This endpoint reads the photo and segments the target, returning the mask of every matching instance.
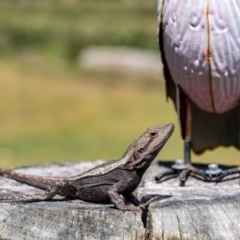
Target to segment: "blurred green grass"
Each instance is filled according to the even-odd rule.
[[[141,76],[109,73],[85,72],[76,68],[76,60],[80,51],[86,47],[94,45],[130,46],[147,49],[158,49],[156,37],[156,27],[157,21],[155,0],[145,1],[90,0],[70,1],[32,1],[0,0],[0,7],[0,148],[0,155],[1,167],[8,167],[20,165],[56,161],[79,160],[114,159],[119,158],[124,152],[130,143],[142,133],[150,125],[171,122],[175,123],[176,129],[172,137],[160,153],[159,158],[169,160],[182,158],[183,152],[183,146],[180,136],[176,115],[172,103],[166,101],[164,82],[161,75],[158,80]],[[232,148],[219,148],[198,157],[194,155],[193,160],[199,162],[214,162],[232,164],[239,164],[239,152]]]
[[[162,159],[170,160],[181,158],[183,145],[180,137],[176,114],[171,103],[166,101],[163,79],[155,81],[134,76],[107,74],[101,74],[72,71],[61,72],[61,75],[52,73],[39,75],[32,71],[27,71],[21,62],[6,59],[0,62],[1,75],[0,82],[0,93],[2,101],[0,101],[0,123],[1,127],[0,144],[0,159],[2,167],[55,161],[78,160],[115,159],[121,156],[132,141],[136,138],[150,125],[172,122],[176,125],[176,131],[158,156]],[[193,160],[199,162],[215,162],[231,164],[239,162],[239,152],[233,149],[219,148],[199,157],[193,155]]]
[[[152,0],[146,1],[136,1],[127,3],[127,1],[115,0],[108,1],[99,0],[57,1],[53,0],[36,2],[37,1],[7,0],[0,0],[0,54],[9,54],[24,47],[37,49],[47,55],[64,57],[70,60],[74,60],[82,49],[94,45],[103,46],[107,45],[116,46],[132,46],[141,48],[158,49],[156,38],[157,12],[157,2]]]

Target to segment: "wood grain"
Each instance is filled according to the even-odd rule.
[[[176,239],[205,239],[230,240],[240,239],[240,195],[239,178],[219,183],[220,184],[202,182],[190,176],[185,187],[179,187],[178,179],[174,178],[160,184],[155,183],[154,176],[160,172],[168,171],[167,164],[161,164],[153,163],[145,175],[143,180],[136,192],[139,199],[145,199],[155,194],[160,194],[159,199],[150,205],[147,216],[142,218],[141,214],[129,212],[123,212],[114,208],[112,204],[97,204],[89,203],[78,200],[63,199],[59,196],[50,201],[35,203],[24,203],[13,204],[6,202],[0,202],[0,239],[18,240],[25,239],[118,239],[141,239],[145,240],[150,239],[163,240]],[[95,165],[87,162],[76,162],[74,163],[54,164],[34,166],[27,168],[22,168],[17,170],[26,173],[40,175],[69,176],[77,174]],[[40,193],[43,191],[9,179],[0,177],[0,195],[19,195],[33,193]]]

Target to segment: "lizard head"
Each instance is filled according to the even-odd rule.
[[[167,124],[165,125],[158,125],[149,127],[137,140],[135,140],[129,148],[129,152],[127,152],[131,154],[131,161],[130,161],[133,168],[134,169],[147,169],[151,163],[157,155],[169,138],[174,130],[174,125],[172,124]]]

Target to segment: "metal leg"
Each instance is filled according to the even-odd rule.
[[[189,141],[185,141],[184,144],[184,158],[185,164],[191,164],[191,142]]]
[[[220,175],[219,176],[214,178],[213,181],[216,182],[220,182],[224,177],[235,174],[240,173],[240,167],[235,167],[237,168],[233,168],[222,171]]]
[[[184,162],[186,166],[186,169],[182,170],[182,171],[179,176],[180,184],[180,186],[185,186],[185,183],[190,173],[190,171],[189,167],[191,163],[191,142],[189,141],[185,141],[184,144]]]
[[[176,160],[174,164],[171,166],[172,170],[170,171],[166,171],[168,172],[161,173],[155,177],[155,179],[157,182],[158,183],[165,181],[171,178],[173,178],[179,176],[181,172],[185,169],[187,169],[188,165],[186,165],[182,159],[177,159],[179,160]],[[168,178],[167,178],[168,176],[173,176]]]
[[[190,173],[190,170],[188,169],[186,169],[182,171],[179,176],[180,184],[180,186],[185,186],[185,183]]]
[[[202,178],[206,181],[209,181],[210,180],[208,176],[207,175],[204,170],[199,169],[195,168],[195,172],[194,170],[193,173],[199,176],[204,177]]]
[[[158,174],[155,178],[156,182],[159,183],[165,180],[166,180],[168,179],[164,177],[172,176],[174,177],[175,175],[177,177],[176,173],[177,175],[176,171],[172,170],[170,171]]]

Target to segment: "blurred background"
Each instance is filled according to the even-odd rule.
[[[165,89],[161,63],[156,34],[157,22],[157,0],[43,0],[39,1],[29,0],[0,0],[0,144],[0,155],[1,167],[9,167],[37,163],[76,160],[119,159],[130,143],[151,125],[172,122],[176,124],[176,129],[172,137],[161,152],[158,159],[169,160],[183,158],[183,144],[180,137],[176,113],[171,102],[166,100]],[[239,162],[239,152],[232,148],[219,148],[199,156],[193,156],[193,162],[214,162],[231,164]]]

